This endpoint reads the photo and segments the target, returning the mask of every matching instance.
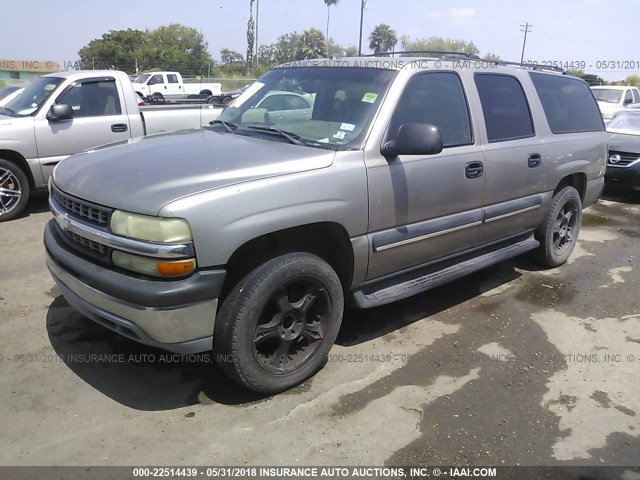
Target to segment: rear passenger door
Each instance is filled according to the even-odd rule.
[[[485,129],[484,147],[486,167],[486,192],[483,210],[484,214],[483,241],[488,243],[532,229],[537,226],[541,219],[542,194],[544,190],[546,166],[544,145],[536,135],[531,109],[522,85],[517,77],[505,74],[483,73],[476,73],[474,79],[482,106]]]
[[[463,83],[456,72],[430,72],[415,74],[408,82],[388,127],[388,135],[395,135],[402,124],[419,123],[437,126],[443,138],[444,150],[437,155],[401,155],[389,158],[370,156],[366,157],[369,188],[370,252],[368,279],[373,279],[465,251],[479,244],[482,220],[482,201],[485,190],[485,178],[482,172],[484,159],[482,149],[475,141]]]
[[[179,81],[177,74],[166,74],[167,82],[167,90],[166,88],[167,95],[183,95],[182,86]]]

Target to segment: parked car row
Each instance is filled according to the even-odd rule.
[[[615,115],[628,107],[635,106],[640,106],[640,92],[637,87],[629,86],[595,86],[591,88],[598,103],[604,121],[607,123],[612,120]]]

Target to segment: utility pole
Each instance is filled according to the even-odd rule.
[[[255,58],[256,66],[259,66],[259,6],[260,0],[256,0],[256,11],[255,34]]]
[[[521,61],[521,65],[523,64],[524,60],[525,49],[526,45],[527,35],[528,34],[530,30],[528,30],[534,26],[527,23],[524,25],[519,25],[525,29],[523,30],[521,29],[522,32],[524,32],[524,37],[522,50]]]
[[[362,54],[362,37],[363,29],[364,11],[366,7],[366,1],[368,0],[362,0],[361,3],[361,9],[360,26],[359,47],[359,56],[363,55]]]

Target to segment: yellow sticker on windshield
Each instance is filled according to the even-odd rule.
[[[362,102],[371,103],[375,103],[379,95],[375,93],[366,93],[362,99]]]

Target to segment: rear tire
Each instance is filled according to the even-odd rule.
[[[339,331],[344,308],[344,298],[341,284],[334,270],[322,258],[306,253],[291,253],[271,259],[254,269],[234,286],[224,301],[215,323],[214,340],[215,357],[223,371],[232,379],[248,389],[264,394],[273,394],[294,387],[312,376],[322,367]]]
[[[582,211],[582,202],[579,194],[574,187],[568,186],[556,193],[553,198],[552,203],[543,223],[536,232],[536,238],[541,244],[535,255],[537,262],[548,267],[557,267],[565,263],[571,254],[576,244],[581,225]]]
[[[0,159],[0,222],[12,220],[21,214],[25,208],[28,202],[30,191],[30,187],[27,177],[21,168],[15,164],[4,159]]]

